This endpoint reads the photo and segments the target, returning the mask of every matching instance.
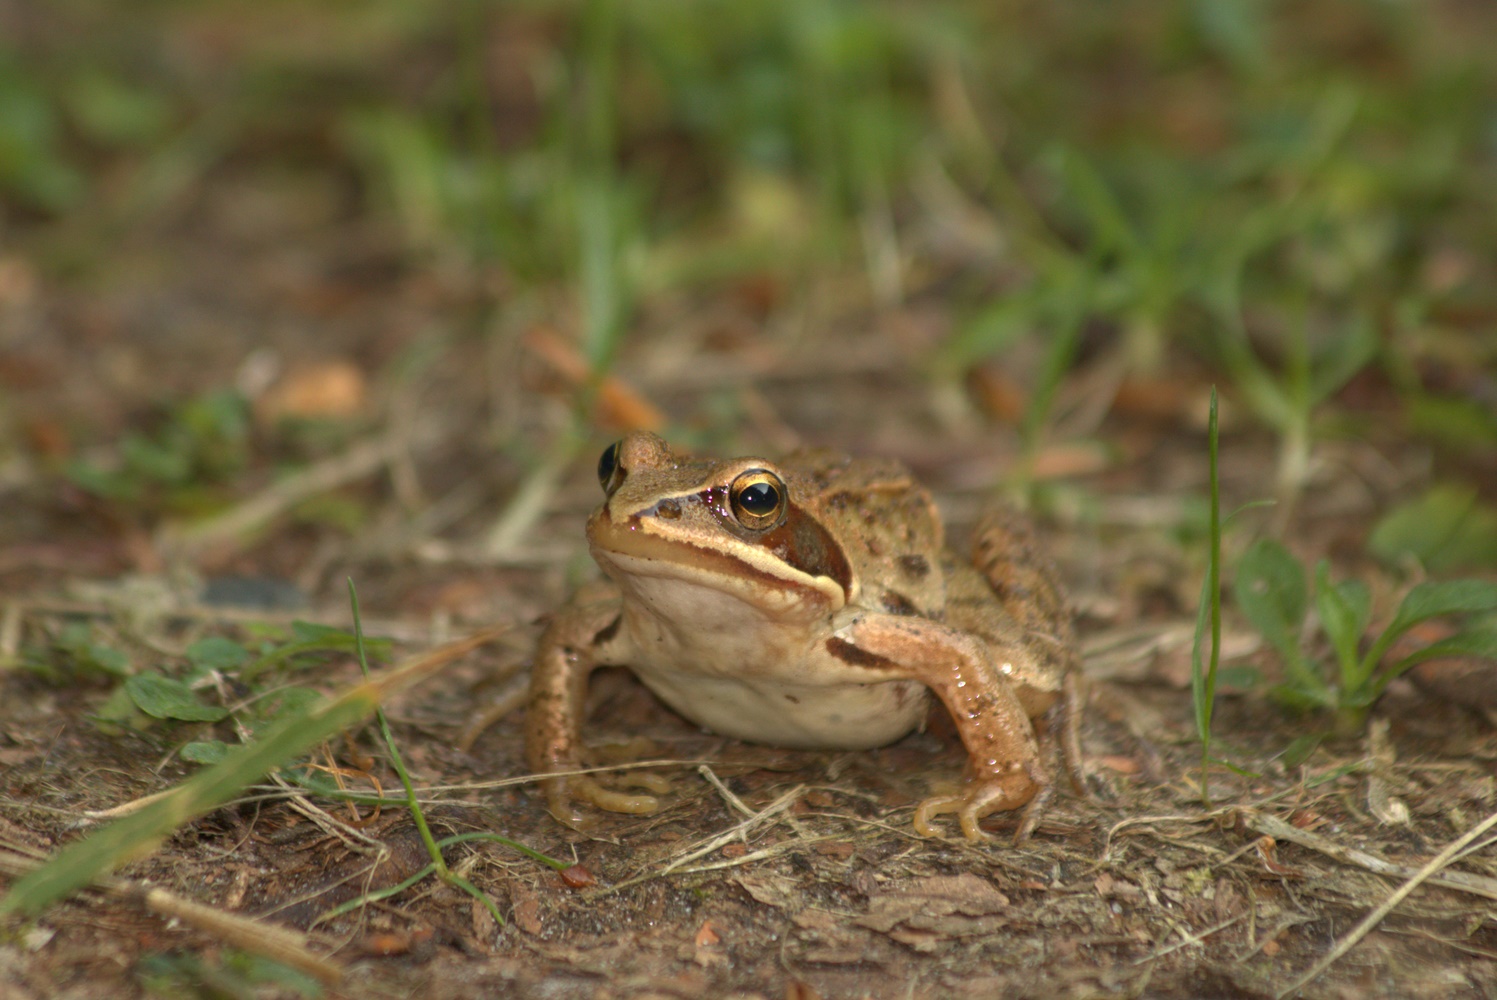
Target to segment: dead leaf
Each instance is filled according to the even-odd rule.
[[[1120,899],[1128,901],[1136,901],[1143,898],[1143,891],[1136,885],[1126,880],[1117,878],[1105,872],[1098,875],[1094,882],[1094,887],[1100,897],[1105,898]]]
[[[840,926],[844,918],[825,910],[811,908],[796,914],[792,917],[792,922],[803,929],[814,930],[827,930]]]
[[[666,423],[663,413],[631,387],[614,376],[605,376],[597,386],[598,419],[612,428],[660,431]],[[588,384],[592,376],[586,361],[575,347],[554,330],[542,325],[529,331],[525,339],[525,346],[574,389]]]
[[[815,988],[800,980],[791,980],[786,984],[785,1000],[821,1000],[822,996]]]
[[[738,875],[731,879],[747,892],[756,902],[778,908],[792,907],[799,895],[799,883],[790,878],[752,875]]]
[[[339,419],[354,416],[363,409],[367,398],[367,381],[359,368],[349,361],[336,360],[294,367],[254,402],[254,413],[262,424],[273,424],[284,419]]]
[[[1121,774],[1130,775],[1137,774],[1140,769],[1139,764],[1131,757],[1116,755],[1106,755],[1094,759],[1097,764]]]
[[[558,871],[559,875],[567,886],[571,888],[589,888],[597,885],[597,880],[588,869],[579,864],[574,864]]]
[[[968,873],[956,876],[935,876],[915,880],[899,888],[876,895],[870,902],[869,912],[853,923],[887,934],[899,942],[923,951],[935,948],[942,939],[991,933],[1005,923],[1007,919],[979,919],[1007,911],[1010,900],[989,882],[976,875]]]
[[[853,855],[855,848],[854,844],[848,841],[828,841],[818,844],[815,848],[816,853],[829,858],[840,861],[847,861]]]
[[[541,934],[543,928],[539,898],[526,887],[517,886],[512,890],[513,908],[513,922],[524,932],[533,936]]]

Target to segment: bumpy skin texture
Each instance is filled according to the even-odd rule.
[[[997,510],[979,524],[970,565],[945,551],[941,524],[928,494],[899,463],[800,452],[777,464],[758,457],[719,461],[679,458],[656,436],[635,432],[605,454],[599,470],[608,497],[587,522],[593,556],[609,579],[584,589],[553,619],[538,646],[527,723],[527,756],[543,782],[551,812],[565,823],[582,823],[576,801],[618,812],[647,813],[659,807],[655,796],[619,792],[573,772],[581,767],[583,708],[588,676],[597,665],[626,665],[675,710],[709,729],[734,737],[785,746],[855,749],[886,745],[922,725],[932,691],[951,714],[970,757],[966,786],[960,794],[929,799],[918,807],[913,822],[922,835],[939,835],[933,817],[954,811],[968,839],[982,838],[979,822],[988,813],[1028,806],[1016,839],[1028,837],[1051,788],[1031,720],[1055,713],[1073,785],[1081,787],[1075,716],[1076,645],[1062,590],[1023,519]]]

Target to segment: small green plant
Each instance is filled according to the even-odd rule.
[[[103,499],[152,510],[163,506],[180,510],[202,506],[207,489],[226,482],[248,465],[250,454],[250,422],[247,402],[232,390],[207,393],[171,407],[155,433],[127,432],[120,440],[116,454],[106,463],[80,459],[67,466],[66,475],[76,486]]]
[[[1374,635],[1368,631],[1374,615],[1369,587],[1360,580],[1333,581],[1327,560],[1316,565],[1313,588],[1308,587],[1304,567],[1281,543],[1264,538],[1248,549],[1238,564],[1234,593],[1239,608],[1283,661],[1287,674],[1272,692],[1290,706],[1334,712],[1336,730],[1344,735],[1360,731],[1369,710],[1392,681],[1420,662],[1456,656],[1497,657],[1497,627],[1489,621],[1462,622],[1453,634],[1391,658],[1395,644],[1417,626],[1432,619],[1477,616],[1497,609],[1497,583],[1468,579],[1420,583],[1409,590],[1385,626]],[[1333,656],[1320,655],[1313,631],[1323,634]],[[1316,630],[1306,629],[1313,599]]]
[[[52,860],[16,881],[0,900],[0,919],[11,913],[35,914],[117,866],[140,856],[182,825],[230,801],[272,772],[312,793],[348,802],[377,806],[402,806],[408,808],[433,861],[399,884],[361,896],[323,915],[323,920],[395,894],[433,874],[473,896],[501,926],[504,921],[494,902],[444,861],[444,849],[477,840],[501,844],[566,874],[580,885],[585,874],[568,861],[550,857],[500,835],[480,831],[437,839],[427,822],[418,793],[380,706],[384,700],[425,678],[446,663],[492,639],[494,632],[482,633],[438,648],[372,678],[369,668],[370,655],[389,656],[391,643],[364,637],[356,596],[350,581],[353,631],[297,622],[290,635],[262,645],[258,653],[231,639],[213,636],[194,641],[185,652],[186,667],[175,677],[154,669],[129,675],[115,699],[132,704],[131,711],[170,722],[214,725],[231,718],[255,737],[236,747],[219,740],[195,740],[182,747],[181,757],[203,766],[170,791],[61,850]],[[395,797],[348,792],[296,763],[316,744],[362,724],[373,715],[404,793]],[[242,683],[271,667],[282,667],[328,651],[355,655],[366,679],[329,700],[304,687],[280,687],[241,701],[230,710],[202,702],[195,688],[215,673],[227,673]],[[130,668],[84,628],[66,632],[65,654],[105,663],[88,668],[112,675]]]
[[[112,695],[94,712],[94,720],[103,727],[157,728],[157,723],[220,723],[232,716],[235,723],[254,732],[277,721],[283,715],[305,711],[317,697],[309,688],[284,684],[289,673],[319,663],[330,655],[356,653],[359,639],[352,633],[332,627],[300,621],[266,630],[259,642],[247,644],[222,636],[205,636],[188,645],[178,663],[163,657],[148,665],[134,663],[117,638],[99,634],[105,630],[82,621],[66,623],[49,643],[28,646],[20,660],[23,667],[59,685],[87,678],[119,683]],[[226,675],[248,688],[248,695],[231,710],[204,700],[204,692],[212,690],[214,674]],[[202,765],[220,760],[228,744],[216,739],[188,742],[181,750],[182,759]],[[388,639],[364,640],[374,655],[387,659],[392,648]]]

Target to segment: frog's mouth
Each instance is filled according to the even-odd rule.
[[[802,608],[820,615],[838,610],[851,601],[852,579],[839,547],[834,556],[800,568],[787,557],[784,540],[769,537],[784,533],[784,526],[750,541],[724,532],[681,528],[673,521],[663,521],[646,512],[615,520],[605,505],[588,522],[587,533],[596,562],[622,583],[630,576],[666,578],[724,593],[766,610],[789,611]],[[821,552],[829,551],[824,547],[831,539],[823,539]],[[840,570],[841,579],[831,574]]]

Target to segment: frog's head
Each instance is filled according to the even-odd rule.
[[[587,532],[595,560],[627,590],[645,578],[674,584],[648,588],[654,601],[669,593],[681,598],[699,589],[731,596],[775,617],[815,617],[835,611],[854,599],[855,582],[847,557],[832,533],[811,512],[797,504],[793,485],[773,462],[756,456],[721,461],[678,458],[660,437],[636,431],[606,449],[599,458],[598,474],[606,499],[588,521]],[[703,602],[687,599],[679,609],[656,608],[664,616],[688,614]]]

